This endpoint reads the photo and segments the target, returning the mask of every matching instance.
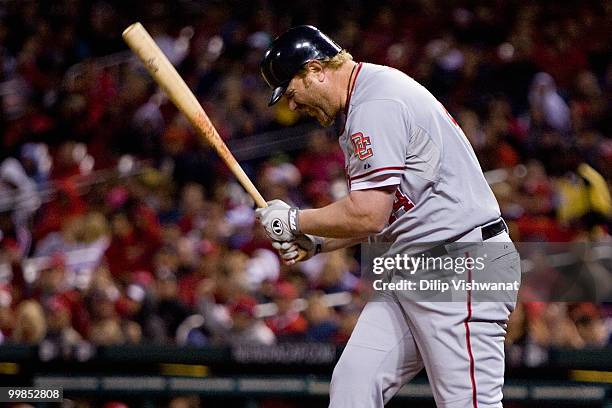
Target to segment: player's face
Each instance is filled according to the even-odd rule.
[[[294,77],[290,83],[284,95],[287,100],[291,110],[305,113],[314,118],[323,126],[331,126],[334,122],[335,117],[337,112],[335,112],[325,95],[323,85],[318,81],[312,79],[313,74],[309,72],[304,77],[300,76]]]

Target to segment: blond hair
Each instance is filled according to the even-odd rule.
[[[332,57],[319,60],[324,68],[328,68],[334,70],[338,69],[345,63],[353,60],[352,56],[347,50],[343,50],[339,52],[339,53]],[[306,63],[298,73],[298,76],[303,77],[307,74],[307,65]]]

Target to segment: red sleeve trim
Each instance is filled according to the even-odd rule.
[[[393,170],[403,170],[407,167],[403,166],[396,166],[392,167],[385,167],[373,170],[363,174],[356,176],[351,177],[350,180],[351,182],[371,175],[378,172]]]

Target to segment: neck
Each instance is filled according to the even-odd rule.
[[[346,105],[348,98],[347,89],[350,91],[355,80],[355,74],[356,70],[357,62],[353,61],[349,61],[339,68],[336,74],[338,79],[336,82],[337,85],[335,90],[338,109],[339,112],[343,111],[346,107]]]

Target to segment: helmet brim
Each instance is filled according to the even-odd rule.
[[[287,88],[287,86],[279,86],[274,89],[272,95],[268,104],[268,106],[271,106],[277,103],[281,98],[285,92]]]

